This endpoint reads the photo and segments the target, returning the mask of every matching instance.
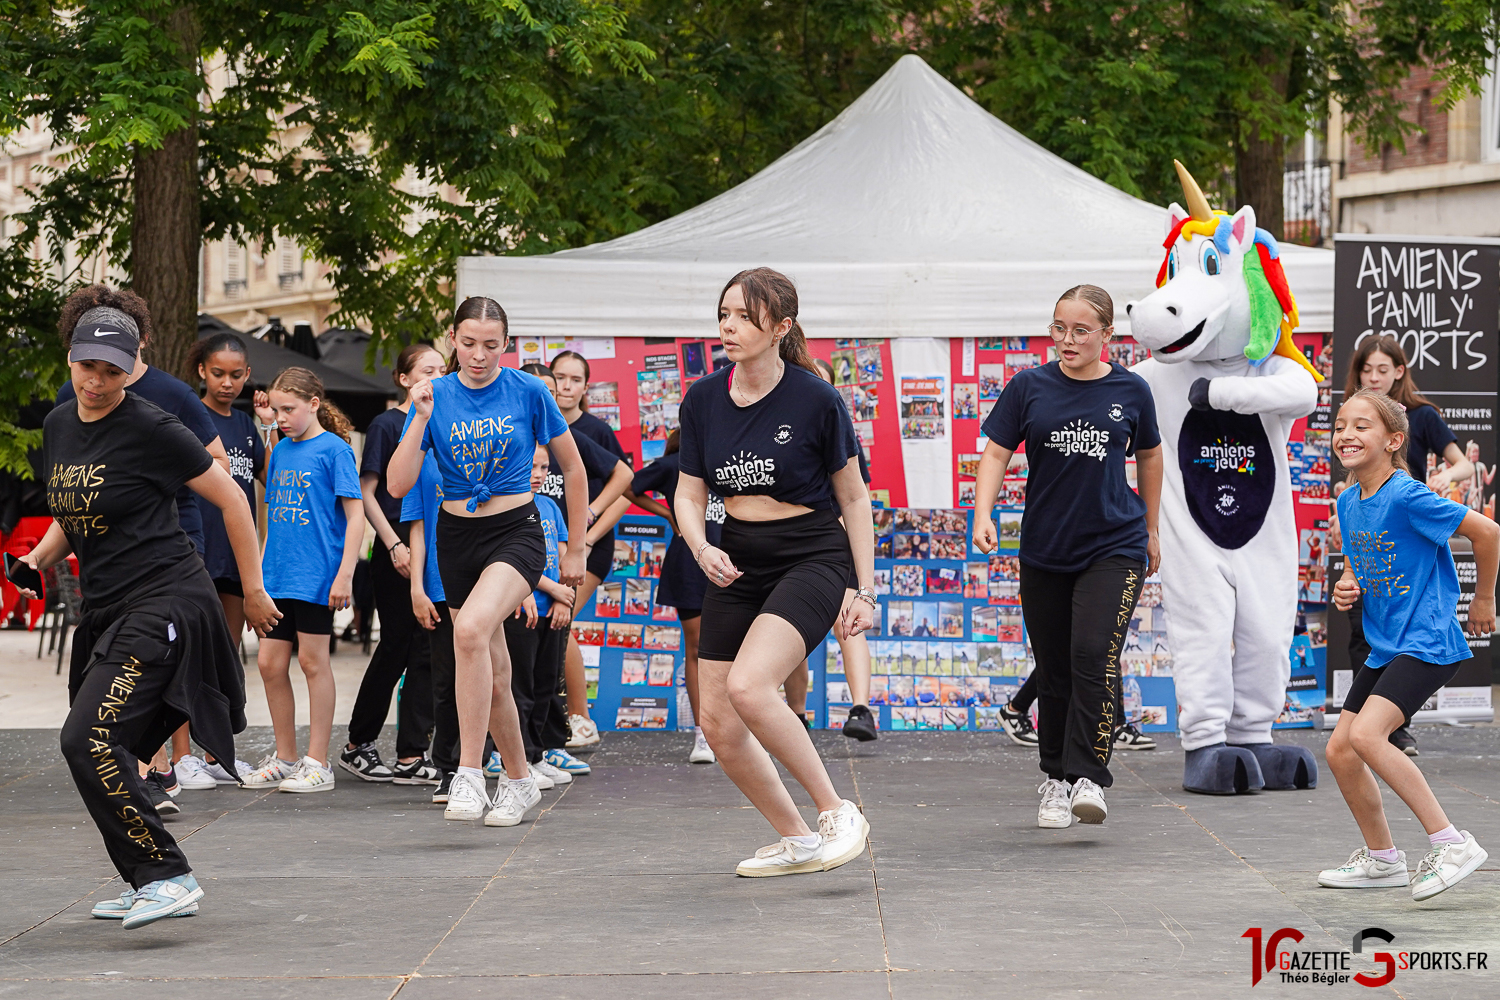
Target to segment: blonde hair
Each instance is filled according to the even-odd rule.
[[[351,440],[353,425],[341,409],[327,398],[324,385],[319,377],[308,369],[298,366],[281,370],[269,386],[268,391],[282,391],[307,401],[317,398],[320,403],[317,414],[320,425],[326,430],[335,433],[347,442]]]
[[[1367,402],[1373,407],[1387,432],[1391,434],[1401,434],[1403,438],[1401,446],[1391,453],[1392,464],[1398,469],[1411,475],[1411,470],[1406,459],[1406,451],[1410,436],[1410,426],[1405,407],[1390,396],[1370,389],[1359,389],[1347,397],[1341,406],[1340,411],[1351,403],[1360,400]],[[1354,484],[1355,478],[1351,472],[1345,484]]]

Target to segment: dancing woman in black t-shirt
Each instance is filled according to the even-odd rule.
[[[51,411],[44,425],[43,463],[48,503],[55,521],[37,547],[21,561],[42,570],[74,553],[78,560],[84,613],[75,633],[69,684],[71,708],[61,732],[61,751],[114,864],[129,887],[118,899],[96,904],[94,917],[121,919],[127,929],[193,910],[202,893],[181,850],[162,824],[135,766],[184,722],[190,722],[193,739],[221,761],[234,761],[233,733],[245,727],[243,679],[218,596],[200,555],[179,523],[174,495],[183,484],[220,510],[243,588],[245,619],[258,630],[267,630],[281,617],[263,585],[254,519],[240,487],[180,421],[125,389],[150,317],[143,301],[130,293],[113,293],[108,305],[80,311],[65,304],[63,313],[74,399]]]
[[[733,365],[695,382],[680,405],[681,461],[674,507],[678,526],[710,584],[704,601],[699,648],[699,679],[703,729],[723,769],[782,837],[737,866],[738,874],[755,877],[830,870],[863,852],[869,825],[853,803],[838,796],[805,728],[776,693],[779,686],[833,626],[841,634],[859,634],[873,625],[873,533],[869,495],[859,473],[857,439],[840,395],[815,373],[797,317],[796,289],[782,274],[763,268],[738,273],[725,287],[719,301],[719,336]],[[809,793],[819,812],[817,833],[811,832],[777,773],[772,754]],[[704,536],[708,489],[725,498],[726,518],[717,547]],[[852,560],[860,587],[854,600],[843,601]]]

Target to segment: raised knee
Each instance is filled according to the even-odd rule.
[[[1330,738],[1325,750],[1325,758],[1331,766],[1337,768],[1357,762],[1359,757],[1347,738],[1336,732]]]
[[[82,723],[76,725],[70,720],[63,725],[60,736],[60,751],[65,760],[75,762],[88,759],[90,753],[91,745],[90,726]]]
[[[744,677],[731,674],[726,683],[726,693],[730,704],[735,710],[743,714],[743,710],[753,706],[760,692],[758,685]]]
[[[1353,750],[1362,758],[1366,759],[1385,742],[1390,738],[1388,733],[1383,732],[1375,725],[1356,721],[1350,732],[1349,741]]]

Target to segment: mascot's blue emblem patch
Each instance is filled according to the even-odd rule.
[[[1188,410],[1179,435],[1178,456],[1188,508],[1195,522],[1215,545],[1227,549],[1239,549],[1258,534],[1275,494],[1276,462],[1260,416],[1218,410]]]

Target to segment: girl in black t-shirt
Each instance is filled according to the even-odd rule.
[[[174,497],[183,484],[221,511],[244,591],[244,616],[259,631],[269,630],[280,616],[262,583],[255,523],[240,487],[180,421],[125,389],[151,318],[138,295],[95,288],[73,295],[61,315],[75,397],[49,413],[43,431],[43,470],[53,523],[39,545],[21,560],[39,570],[58,564],[72,551],[78,561],[84,612],[75,632],[69,684],[71,707],[61,732],[61,751],[116,868],[129,887],[119,898],[95,904],[94,917],[122,920],[127,930],[173,915],[194,912],[202,893],[180,848],[164,827],[134,763],[149,756],[184,722],[191,722],[193,738],[222,761],[234,761],[233,733],[244,726],[243,678],[217,595],[199,554],[179,523]]]
[[[1153,397],[1144,379],[1101,357],[1112,332],[1113,306],[1108,294],[1098,286],[1082,285],[1069,290],[1057,302],[1049,329],[1059,360],[1020,372],[1009,381],[982,429],[988,439],[977,474],[973,544],[987,554],[998,547],[992,514],[1010,457],[1024,443],[1028,459],[1027,506],[1020,544],[1020,597],[1025,624],[1037,662],[1040,767],[1045,774],[1037,825],[1048,828],[1103,822],[1107,812],[1102,791],[1113,783],[1108,767],[1118,723],[1119,655],[1144,578],[1158,568],[1159,552],[1156,533],[1163,468]],[[1126,483],[1125,460],[1133,452],[1137,459],[1139,496]]]
[[[761,268],[739,273],[726,285],[719,299],[719,336],[732,365],[693,383],[680,406],[680,468],[674,507],[677,523],[710,585],[704,601],[699,647],[699,679],[703,729],[723,769],[780,835],[780,841],[738,864],[738,874],[757,877],[830,870],[856,857],[864,848],[869,826],[853,803],[838,796],[805,728],[776,693],[786,678],[834,626],[841,635],[859,634],[873,625],[873,533],[869,494],[859,474],[857,437],[840,395],[815,373],[797,317],[797,290],[782,274]],[[809,793],[819,812],[817,834],[808,828],[770,758],[774,756]],[[725,499],[726,517],[719,546],[706,539],[705,520],[709,489]],[[861,587],[848,603],[844,592],[852,561]]]
[[[1453,485],[1473,477],[1474,465],[1459,446],[1455,435],[1444,421],[1437,407],[1421,394],[1407,369],[1407,358],[1396,337],[1388,336],[1368,336],[1359,343],[1347,374],[1344,398],[1349,399],[1360,389],[1369,389],[1390,396],[1406,409],[1410,432],[1406,447],[1406,459],[1414,477],[1439,494],[1448,496]],[[1356,673],[1371,669],[1364,665],[1370,650],[1363,631],[1362,602],[1356,600],[1348,613],[1350,628],[1349,651]],[[1402,725],[1390,734],[1390,742],[1412,757],[1418,755],[1417,745],[1407,726]],[[1447,464],[1428,473],[1429,457]]]
[[[351,713],[347,745],[339,755],[339,767],[366,781],[406,784],[438,784],[442,774],[427,760],[428,734],[433,726],[430,663],[427,647],[411,611],[409,533],[400,519],[401,501],[391,496],[386,486],[387,469],[398,444],[411,406],[406,394],[416,383],[442,375],[446,360],[428,343],[409,344],[398,354],[391,377],[402,397],[400,403],[375,417],[366,431],[359,478],[364,514],[376,535],[370,562],[371,579],[382,638],[366,667]],[[405,675],[398,706],[397,763],[394,769],[381,759],[374,743],[389,712],[392,692]]]

